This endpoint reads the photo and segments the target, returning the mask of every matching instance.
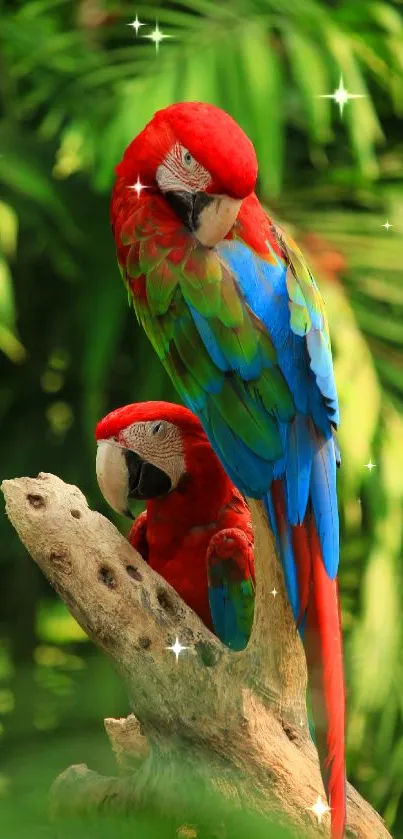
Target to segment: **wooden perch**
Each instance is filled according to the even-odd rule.
[[[22,478],[3,482],[8,516],[24,545],[85,631],[113,660],[125,682],[135,716],[125,721],[105,721],[106,728],[120,763],[127,767],[133,759],[137,769],[130,777],[102,778],[83,766],[70,768],[57,780],[53,794],[56,810],[64,796],[78,810],[88,810],[88,800],[95,809],[111,807],[126,812],[156,791],[155,807],[162,806],[158,793],[158,779],[169,772],[175,756],[204,790],[218,791],[232,801],[232,808],[245,808],[263,814],[271,814],[292,824],[298,835],[309,837],[329,836],[329,816],[325,814],[321,826],[311,809],[319,794],[325,799],[315,750],[308,733],[305,702],[306,675],[303,653],[284,592],[283,577],[259,502],[250,502],[256,541],[257,601],[253,632],[247,650],[235,654],[222,645],[161,577],[154,573],[106,518],[90,510],[82,493],[53,475],[41,474],[36,479]],[[349,786],[347,836],[359,839],[384,839],[391,836],[374,810]],[[177,639],[187,648],[177,660],[168,648]]]

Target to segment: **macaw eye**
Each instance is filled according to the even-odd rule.
[[[188,150],[184,149],[182,151],[182,161],[186,168],[190,168],[194,165],[195,161],[193,157]]]
[[[151,424],[150,431],[153,436],[161,436],[164,434],[165,430],[165,423],[162,421],[158,421]]]

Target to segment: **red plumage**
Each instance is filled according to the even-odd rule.
[[[117,436],[122,430],[134,423],[152,421],[157,418],[177,425],[182,430],[184,445],[188,452],[188,457],[192,457],[190,441],[194,439],[203,441],[209,447],[207,438],[197,417],[185,407],[162,401],[149,401],[141,403],[135,403],[116,409],[100,420],[96,427],[95,435],[97,441]]]
[[[321,554],[320,542],[313,517],[309,513],[306,524],[311,550],[312,572],[312,588],[307,610],[306,633],[305,647],[306,651],[313,714],[317,730],[316,741],[325,787],[328,792],[331,810],[332,839],[343,839],[345,822],[345,807],[346,791],[344,741],[345,727],[345,696],[340,608],[337,579],[330,579],[325,569]]]
[[[140,172],[142,183],[149,186],[155,184],[156,170],[175,141],[179,141],[212,176],[212,181],[208,188],[209,192],[218,192],[241,199],[253,192],[257,177],[257,160],[253,144],[230,115],[215,106],[199,102],[187,102],[174,104],[156,113],[152,119],[126,149],[122,160],[116,168],[116,174],[131,183],[135,182]]]
[[[185,407],[169,403],[154,401],[130,405],[113,411],[98,423],[96,430],[96,440],[117,438],[122,430],[135,423],[152,421],[157,418],[177,425],[181,432],[186,468],[177,488],[164,496],[147,501],[145,513],[137,518],[129,534],[129,540],[151,567],[161,575],[199,616],[208,627],[213,630],[208,597],[207,554],[212,538],[226,529],[237,529],[247,534],[249,549],[247,567],[253,562],[253,538],[250,513],[247,504],[226,474],[213,450],[197,417]]]

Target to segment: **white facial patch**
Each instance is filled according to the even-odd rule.
[[[211,177],[208,171],[194,159],[188,150],[178,143],[176,143],[169,152],[163,162],[158,168],[156,174],[156,179],[160,190],[164,193],[168,191],[189,191],[193,192],[205,190],[208,185],[211,181]]]
[[[180,429],[173,424],[166,421],[157,420],[153,421],[135,423],[124,430],[119,436],[119,444],[124,446],[134,451],[144,460],[160,469],[170,478],[172,490],[178,485],[180,479],[186,470],[186,466]]]

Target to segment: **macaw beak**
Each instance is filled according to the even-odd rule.
[[[213,201],[213,197],[203,192],[193,192],[185,190],[166,191],[165,196],[167,201],[178,216],[192,233],[197,229],[201,212],[207,206]]]
[[[185,225],[205,247],[213,247],[227,235],[235,223],[242,201],[223,195],[211,195],[202,191],[194,192],[183,190],[166,192],[165,197],[172,208]]]
[[[98,483],[105,500],[117,513],[133,518],[128,505],[130,500],[147,500],[164,495],[171,489],[171,480],[167,474],[154,465],[142,459],[136,452],[118,445],[114,440],[100,440],[98,444],[96,463],[96,471]]]
[[[96,472],[99,487],[105,499],[108,503],[118,514],[133,517],[128,508],[128,482],[129,478],[125,455],[125,449],[117,445],[113,441],[101,440],[98,444],[96,460]]]

